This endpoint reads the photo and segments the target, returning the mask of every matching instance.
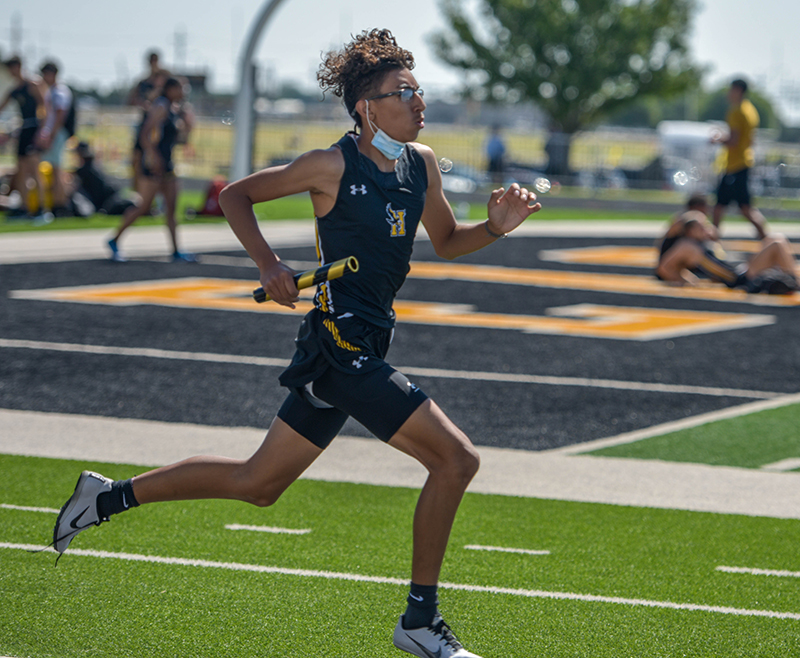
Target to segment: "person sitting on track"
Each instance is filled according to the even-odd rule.
[[[291,270],[266,243],[256,220],[252,205],[308,191],[316,215],[317,245],[321,265],[354,255],[359,261],[358,274],[319,284],[313,308],[300,325],[294,358],[279,380],[290,391],[259,449],[247,460],[201,456],[117,482],[86,470],[55,522],[53,544],[61,554],[78,532],[140,503],[209,498],[236,499],[262,506],[271,505],[321,455],[351,415],[383,441],[418,460],[429,472],[414,515],[410,593],[392,637],[396,647],[422,658],[478,658],[462,646],[438,612],[437,584],[452,525],[463,495],[479,466],[479,455],[468,438],[424,392],[384,361],[396,324],[392,303],[407,274],[417,227],[421,221],[438,256],[450,259],[471,253],[494,243],[541,208],[534,194],[516,184],[491,192],[486,222],[459,225],[444,194],[436,156],[430,148],[414,141],[424,127],[425,101],[413,75],[414,55],[398,46],[390,31],[377,29],[358,35],[340,51],[327,53],[317,76],[322,88],[341,98],[358,131],[347,133],[330,148],[308,152],[287,165],[271,167],[226,186],[220,197],[221,206],[235,234],[259,268],[263,290],[277,303],[294,309],[299,293]]]
[[[798,289],[796,263],[787,239],[783,235],[775,234],[763,239],[761,250],[747,262],[738,265],[728,262],[717,239],[717,232],[704,213],[698,210],[689,210],[682,214],[670,227],[663,241],[659,260],[655,274],[660,280],[677,285],[695,285],[702,277],[723,283],[730,288],[742,288],[750,292],[769,292],[775,294],[791,293]]]

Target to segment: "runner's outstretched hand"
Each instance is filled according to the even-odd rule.
[[[532,214],[541,210],[541,204],[536,201],[536,195],[525,188],[521,188],[518,183],[513,183],[508,190],[498,188],[492,192],[488,205],[489,226],[494,233],[509,233],[515,229]]]

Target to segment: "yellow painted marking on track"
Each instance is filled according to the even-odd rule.
[[[409,323],[493,329],[507,329],[540,334],[581,336],[613,339],[648,340],[771,324],[775,321],[774,316],[764,315],[607,306],[587,304],[549,309],[547,316],[476,312],[471,305],[407,301],[397,300],[394,307],[399,321]],[[149,304],[176,307],[303,315],[312,307],[311,290],[303,291],[304,298],[298,302],[295,310],[272,303],[257,305],[251,298],[252,283],[238,280],[199,278],[167,280],[15,292],[12,297],[57,301],[119,305]]]
[[[709,282],[694,286],[679,287],[668,285],[650,276],[628,275],[603,273],[514,268],[495,266],[443,263],[413,262],[408,277],[435,280],[459,280],[492,283],[500,283],[561,289],[569,289],[663,297],[745,303],[763,306],[800,306],[800,294],[782,295],[748,294],[742,290],[729,289],[721,284]]]
[[[640,246],[604,245],[603,246],[566,249],[542,250],[538,255],[543,260],[573,264],[637,267],[653,269],[657,263],[658,251],[655,247]],[[754,240],[724,240],[720,242],[725,251],[749,254],[756,254],[761,248],[761,242]],[[790,248],[795,255],[800,255],[800,244],[790,244]]]
[[[657,263],[658,251],[652,247],[609,245],[604,246],[566,249],[546,250],[539,252],[540,259],[551,261],[574,264],[584,264],[614,266],[641,267],[653,269]]]

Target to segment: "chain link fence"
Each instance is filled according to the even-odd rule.
[[[694,191],[712,192],[724,161],[720,159],[721,147],[710,145],[706,134],[697,134],[698,124],[666,130],[601,128],[569,137],[540,130],[505,128],[501,134],[506,147],[506,167],[501,180],[529,184],[538,176],[548,176],[554,184],[552,192],[586,197],[612,194],[623,197],[646,193],[667,195],[671,201]],[[307,120],[297,115],[260,117],[255,128],[254,169],[286,163],[305,151],[334,144],[350,126],[342,121]],[[494,183],[486,172],[487,158],[485,152],[491,127],[430,123],[419,138],[434,149],[438,157],[452,161],[454,167],[443,177],[449,191],[475,191]],[[79,127],[72,144],[87,140],[104,170],[122,180],[130,177],[134,134],[141,115],[136,109],[96,107],[79,113]],[[228,176],[236,122],[229,114],[218,117],[197,117],[187,142],[175,148],[176,171],[181,178],[205,181]],[[800,196],[800,144],[779,143],[769,131],[761,131],[757,144],[757,164],[751,173],[752,188],[762,204],[791,207]],[[11,168],[15,164],[13,139],[0,149],[0,166]],[[560,147],[563,152],[569,140],[569,164],[559,169],[548,164]],[[77,156],[68,148],[65,157],[65,170],[77,167]],[[5,130],[13,129],[13,118],[6,121]],[[708,124],[698,130],[710,130]]]

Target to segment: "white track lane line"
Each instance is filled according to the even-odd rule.
[[[615,604],[695,612],[704,612],[740,616],[800,620],[800,613],[706,605],[586,594],[449,583],[440,583],[439,588],[471,592],[497,594],[533,598]],[[317,570],[291,569],[262,565],[167,557],[78,549],[69,549],[66,554],[77,556],[122,560],[169,565],[224,569],[229,570],[361,582],[407,586],[408,580],[404,579]],[[0,548],[29,551],[41,551],[41,546],[2,542]],[[51,547],[45,552],[55,552]]]
[[[31,512],[46,513],[57,514],[61,511],[57,509],[25,506],[21,506],[9,504],[0,504],[0,509],[4,509],[22,511]]]
[[[776,392],[697,386],[689,386],[589,378],[549,376],[426,368],[397,365],[397,369],[407,375],[437,378],[488,381],[507,383],[586,387],[664,393],[702,395],[722,397],[737,397],[755,399],[772,399],[785,394]],[[23,349],[166,359],[239,364],[266,367],[286,367],[290,362],[286,359],[213,353],[177,351],[148,348],[137,348],[9,339],[0,339],[0,348]]]

